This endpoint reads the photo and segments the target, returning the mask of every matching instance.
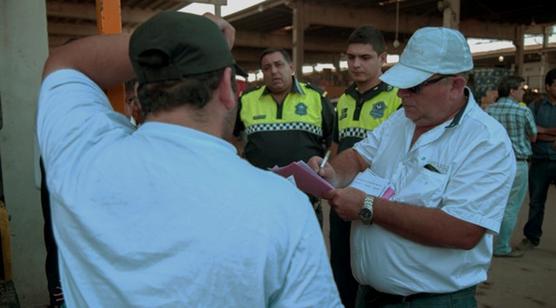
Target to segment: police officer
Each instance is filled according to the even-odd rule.
[[[240,97],[240,108],[235,131],[236,137],[244,130],[246,138],[246,142],[243,153],[246,159],[255,166],[265,169],[270,168],[276,165],[283,166],[295,161],[301,160],[306,161],[314,155],[322,155],[332,142],[334,119],[335,115],[333,108],[321,90],[307,83],[300,82],[293,75],[293,66],[290,55],[284,49],[265,49],[258,60],[263,74],[264,85],[247,91]]]
[[[397,89],[380,81],[379,77],[382,73],[382,67],[386,61],[385,42],[381,32],[370,26],[360,26],[349,36],[347,54],[348,60],[348,70],[353,82],[339,99],[337,106],[337,122],[332,153],[336,154],[351,147],[357,142],[365,138],[367,133],[381,124],[401,106],[401,101],[397,94]],[[330,228],[331,262],[335,280],[338,287],[343,304],[347,307],[354,307],[355,299],[358,285],[352,274],[350,262],[350,231],[351,223],[343,221],[334,211],[330,211]]]

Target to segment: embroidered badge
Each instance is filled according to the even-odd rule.
[[[257,115],[253,116],[253,120],[261,120],[266,118],[266,115],[262,114],[263,115]]]
[[[348,117],[348,108],[343,108],[340,113],[340,117],[339,120],[342,120]]]
[[[371,116],[376,119],[381,118],[383,117],[385,112],[386,106],[384,102],[382,101],[381,101],[374,104],[370,113]]]
[[[302,116],[307,114],[307,110],[308,106],[301,102],[295,106],[295,113]]]

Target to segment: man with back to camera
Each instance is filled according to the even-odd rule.
[[[546,97],[542,100],[529,105],[533,113],[538,131],[537,140],[532,146],[533,155],[529,172],[529,211],[528,220],[524,227],[523,232],[525,238],[518,244],[517,249],[524,251],[535,248],[539,245],[542,234],[542,226],[544,218],[544,213],[548,191],[550,184],[556,182],[556,69],[552,69],[545,75],[545,81]]]
[[[132,35],[95,36],[76,41],[52,52],[45,66],[37,119],[37,132],[53,203],[54,232],[58,242],[62,285],[68,307],[131,307],[135,306],[230,307],[253,307],[340,306],[319,228],[306,197],[283,178],[253,167],[237,156],[233,146],[221,139],[230,135],[235,121],[237,103],[234,90],[234,61],[230,51],[235,31],[227,22],[212,15],[208,18],[177,12],[162,12],[139,26]],[[147,120],[136,130],[126,117],[113,111],[102,90],[135,77],[139,83],[137,93]]]
[[[351,248],[352,271],[360,286],[355,307],[404,307],[410,306],[476,307],[475,291],[476,285],[486,280],[493,249],[492,238],[498,232],[515,172],[515,159],[510,141],[502,125],[479,108],[466,84],[467,73],[473,68],[472,58],[467,42],[461,33],[453,29],[428,27],[417,30],[409,41],[398,62],[379,79],[398,88],[403,107],[353,148],[344,151],[321,169],[317,165],[323,160],[317,156],[310,159],[310,166],[337,187],[326,196],[336,213],[346,221],[352,221]],[[368,169],[391,183],[396,192],[390,201],[348,186],[357,173]]]
[[[524,78],[517,76],[506,76],[499,82],[498,87],[499,99],[488,107],[487,112],[504,126],[510,138],[516,159],[516,171],[500,230],[494,241],[494,256],[499,257],[522,257],[523,251],[515,249],[512,250],[511,243],[511,237],[517,221],[518,214],[525,197],[527,191],[528,175],[528,161],[532,153],[530,142],[535,142],[537,130],[532,112],[526,107],[519,105],[523,98],[524,90]]]
[[[352,147],[355,143],[365,138],[367,134],[383,122],[401,106],[401,101],[397,94],[397,90],[381,81],[379,77],[382,73],[382,67],[386,62],[386,46],[382,33],[373,27],[367,25],[355,29],[348,39],[347,55],[348,70],[353,82],[345,91],[338,101],[334,137],[334,142],[331,147],[334,155]],[[330,234],[331,264],[334,276],[343,304],[347,307],[354,307],[358,285],[352,274],[350,260],[350,247],[349,243],[351,222],[342,220],[334,211],[330,211]]]
[[[263,74],[263,86],[245,91],[240,99],[240,108],[234,133],[238,137],[243,130],[246,135],[246,142],[243,152],[246,159],[255,166],[266,169],[276,166],[284,166],[292,162],[301,160],[306,161],[314,155],[322,156],[331,143],[332,139],[334,120],[334,110],[322,91],[307,83],[300,82],[293,74],[293,65],[290,55],[283,49],[275,49],[271,48],[263,50],[259,59],[260,68]],[[319,221],[321,221],[321,213],[320,204],[317,199],[312,198]]]

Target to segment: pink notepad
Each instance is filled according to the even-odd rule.
[[[322,198],[323,194],[335,188],[331,184],[321,177],[303,161],[297,161],[289,164],[289,165],[282,167],[275,166],[270,170],[286,178],[292,176],[294,177],[297,187],[304,192],[320,198]]]

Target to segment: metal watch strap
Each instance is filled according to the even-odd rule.
[[[363,207],[360,211],[359,213],[359,217],[363,224],[369,225],[372,224],[373,216],[374,213],[373,208],[375,197],[371,195],[366,195],[364,201]]]

